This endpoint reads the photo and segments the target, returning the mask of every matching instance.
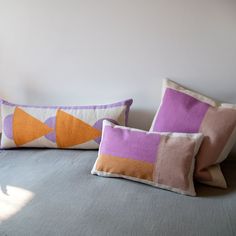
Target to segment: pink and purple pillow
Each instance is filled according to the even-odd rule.
[[[91,173],[101,176],[110,177],[119,177],[147,184],[179,193],[194,196],[196,195],[193,182],[193,176],[195,157],[199,149],[203,137],[201,133],[193,134],[147,132],[141,130],[118,126],[115,125],[108,121],[103,121],[103,129],[102,138],[99,151],[98,156]]]
[[[192,133],[199,132],[203,133],[205,137],[199,152],[196,158],[196,163],[195,176],[198,181],[210,185],[225,188],[227,185],[219,164],[226,158],[233,146],[236,140],[236,105],[219,103],[205,96],[181,86],[173,81],[168,80],[164,80],[163,85],[163,94],[161,104],[153,121],[150,131],[161,132],[179,132]]]
[[[2,127],[1,148],[5,149],[9,148],[28,147],[65,148],[80,149],[97,149],[101,140],[102,126],[103,120],[109,120],[117,124],[123,125],[127,125],[129,109],[132,103],[132,99],[127,100],[107,105],[83,106],[37,106],[17,105],[1,100],[1,121]]]

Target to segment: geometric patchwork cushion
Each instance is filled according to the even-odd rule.
[[[164,132],[183,132],[190,133],[201,132],[205,137],[202,145],[196,159],[196,165],[195,176],[197,181],[210,185],[224,188],[228,187],[219,165],[227,156],[232,148],[236,140],[236,105],[219,103],[205,96],[181,86],[173,81],[168,80],[164,80],[163,87],[163,94],[161,104],[152,123],[151,131]]]
[[[106,177],[119,177],[147,184],[156,187],[172,191],[183,194],[194,196],[196,195],[193,182],[193,175],[195,159],[195,156],[198,151],[203,138],[203,135],[199,133],[193,134],[169,133],[148,132],[140,130],[115,125],[108,121],[103,121],[103,129],[102,138],[97,159],[91,172],[93,174]]]
[[[1,148],[5,149],[9,148],[28,147],[64,148],[81,149],[98,149],[101,138],[102,123],[105,119],[121,125],[127,125],[129,109],[132,103],[132,99],[107,105],[87,106],[35,106],[17,105],[4,101],[1,102],[1,111],[2,129]]]

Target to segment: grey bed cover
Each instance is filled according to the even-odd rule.
[[[30,149],[28,150],[9,150],[0,152],[0,178],[1,194],[7,194],[7,187],[12,186],[32,192],[34,196],[26,205],[13,215],[0,223],[0,235],[8,236],[67,235],[85,236],[92,235],[98,236],[135,235],[145,236],[152,235],[224,235],[236,235],[236,163],[233,161],[224,163],[223,169],[229,185],[227,190],[219,189],[202,185],[197,186],[198,197],[185,196],[126,180],[100,177],[89,174],[97,156],[97,151],[60,150]]]

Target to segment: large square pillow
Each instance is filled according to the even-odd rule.
[[[163,94],[160,106],[154,119],[150,131],[163,132],[188,132],[186,133],[200,132],[204,134],[205,138],[196,159],[196,165],[195,176],[198,181],[210,185],[224,188],[228,187],[219,165],[227,156],[235,143],[236,137],[236,105],[219,103],[205,96],[181,86],[173,81],[168,80],[164,80],[163,87]]]
[[[62,148],[85,149],[98,149],[101,138],[102,124],[104,119],[109,120],[117,124],[123,125],[127,125],[129,109],[132,103],[132,99],[127,100],[107,105],[81,106],[30,106],[13,104],[2,100],[1,105],[2,134],[1,143],[1,148],[7,149],[7,148],[30,147]]]
[[[147,184],[179,193],[194,196],[196,195],[193,182],[193,176],[195,157],[199,149],[203,137],[202,134],[159,133],[153,132],[146,132],[141,130],[118,126],[115,125],[107,121],[104,121],[103,126],[102,140],[100,146],[98,156],[91,173],[101,176],[110,177],[119,177]]]

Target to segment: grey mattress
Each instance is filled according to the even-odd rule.
[[[49,235],[71,235],[82,236],[93,235],[97,236],[114,235],[205,235],[236,235],[236,162],[227,162],[222,166],[230,187],[226,190],[218,189],[201,185],[197,186],[198,197],[190,197],[155,188],[142,184],[125,180],[92,176],[90,172],[97,155],[97,151],[55,150],[12,150],[0,152],[0,183],[1,187],[0,204],[4,205],[10,197],[12,189],[26,191],[33,194],[31,198],[13,214],[0,222],[0,235],[8,236]],[[19,202],[22,197],[19,191]]]

